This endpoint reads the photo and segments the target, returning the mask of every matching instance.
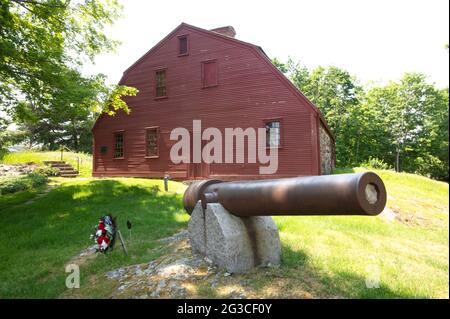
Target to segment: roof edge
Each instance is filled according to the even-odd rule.
[[[335,142],[335,138],[322,113],[319,108],[315,105],[274,65],[268,56],[260,46],[234,38],[209,30],[194,26],[184,22],[183,22],[174,29],[143,55],[124,71],[122,76],[118,84],[121,85],[126,79],[129,71],[130,71],[140,63],[150,54],[176,33],[180,28],[185,27],[214,37],[250,48],[268,64],[273,72],[297,95],[297,97],[306,102],[318,115],[322,123],[328,132],[333,141]],[[94,129],[100,117],[96,121],[92,129]]]

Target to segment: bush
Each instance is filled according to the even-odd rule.
[[[60,172],[59,171],[57,168],[55,168],[48,166],[42,166],[40,167],[39,167],[33,171],[35,173],[46,176],[58,176]]]
[[[425,154],[425,155],[421,157],[417,157],[414,162],[416,168],[415,173],[435,179],[448,181],[449,177],[448,166],[442,161],[438,158],[434,156],[429,154]]]
[[[386,170],[392,169],[392,168],[389,164],[385,162],[381,159],[375,158],[377,157],[372,157],[370,156],[368,160],[368,161],[362,163],[361,166],[364,167],[371,169],[375,169]]]
[[[46,175],[37,173],[36,172],[32,172],[27,175],[27,179],[28,179],[30,183],[32,188],[35,188],[44,185],[48,182],[48,178]]]
[[[0,182],[0,193],[1,195],[13,193],[21,191],[28,189],[28,186],[24,179],[18,178],[13,178],[15,179],[10,179]]]
[[[42,173],[33,172],[23,176],[16,177],[0,180],[0,195],[15,193],[21,191],[27,190],[39,187],[45,185],[48,181],[48,177]]]
[[[0,148],[0,160],[2,160],[5,155],[9,153],[8,152],[6,149],[1,148],[1,145]]]

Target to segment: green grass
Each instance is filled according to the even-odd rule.
[[[154,240],[170,235],[186,226],[188,215],[184,212],[181,202],[182,192],[185,186],[180,183],[170,182],[170,193],[160,191],[163,186],[163,181],[136,179],[106,179],[70,180],[59,178],[60,186],[29,204],[16,206],[0,210],[0,231],[3,237],[0,246],[0,298],[28,298],[32,297],[55,298],[61,295],[65,290],[65,264],[83,249],[93,244],[89,237],[91,231],[103,214],[111,213],[117,216],[123,234],[128,240],[128,231],[124,225],[129,218],[133,223],[133,240],[128,242],[129,257],[124,255],[119,246],[108,256],[98,256],[95,261],[81,267],[81,286],[88,287],[86,283],[92,274],[101,274],[108,270],[129,264],[145,262],[157,256],[150,250],[158,244]],[[4,198],[0,197],[0,205],[4,205]],[[23,196],[19,193],[15,196]]]
[[[36,151],[25,151],[21,152],[6,153],[1,160],[0,158],[0,163],[7,164],[23,164],[30,163],[43,164],[44,161],[53,160],[61,160],[61,152],[57,151],[40,152]],[[63,154],[63,160],[72,165],[76,170],[78,166],[78,157],[80,160],[80,177],[88,177],[92,176],[92,156],[88,154],[80,153],[66,152],[66,150]]]
[[[0,214],[4,209],[8,208],[13,207],[13,206],[22,204],[27,201],[32,199],[38,194],[45,189],[45,186],[37,188],[36,188],[12,194],[10,194],[0,195]]]
[[[283,261],[286,267],[299,275],[309,276],[322,284],[324,292],[354,298],[449,298],[449,208],[448,204],[449,188],[447,184],[416,175],[374,170],[383,178],[388,194],[388,206],[398,212],[399,216],[415,216],[412,222],[389,221],[380,216],[374,218],[362,216],[304,217],[274,217],[280,231],[283,249]],[[380,287],[376,289],[367,289],[365,279],[380,278]],[[361,167],[349,171],[364,171]],[[350,170],[339,170],[339,174]]]
[[[376,171],[384,180],[388,193],[388,206],[399,214],[400,220],[390,221],[383,217],[348,216],[324,217],[275,217],[282,243],[282,264],[279,269],[255,271],[249,274],[250,286],[255,296],[294,296],[365,298],[449,298],[449,255],[448,184],[409,174],[399,174],[389,171]],[[124,256],[119,246],[109,255],[100,255],[81,266],[81,288],[75,296],[94,297],[108,297],[113,288],[111,282],[105,282],[104,272],[126,265],[147,262],[163,254],[164,250],[151,250],[159,246],[157,239],[169,235],[186,227],[188,216],[182,209],[181,200],[185,185],[170,181],[170,193],[161,192],[163,184],[161,180],[129,179],[125,178],[74,180],[52,178],[61,185],[28,205],[19,204],[34,194],[18,193],[8,199],[0,196],[0,232],[2,236],[0,243],[0,298],[29,297],[52,298],[71,295],[66,291],[64,266],[71,258],[90,245],[89,234],[100,216],[110,212],[118,216],[119,225],[128,243],[130,256]],[[133,241],[129,240],[125,224],[127,219],[133,221]],[[366,288],[366,280],[380,278],[380,288]],[[338,173],[364,170],[358,168],[350,170],[339,170]],[[208,293],[208,287],[203,287],[203,295]]]

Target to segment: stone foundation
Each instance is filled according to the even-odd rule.
[[[258,216],[241,218],[233,215],[226,210],[223,206],[217,203],[213,203],[207,204],[207,208],[203,209],[199,201],[191,215],[188,227],[189,237],[193,252],[199,253],[208,258],[215,264],[231,273],[244,272],[249,270],[257,266],[274,265],[280,263],[281,247],[278,230],[273,220],[270,216]]]
[[[319,129],[320,139],[320,150],[321,166],[321,170],[323,175],[331,174],[332,170],[335,166],[334,159],[334,149],[333,142],[329,135],[323,127],[324,126],[320,125],[320,131]]]

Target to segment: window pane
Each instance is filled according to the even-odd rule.
[[[204,87],[215,86],[217,85],[217,79],[218,75],[217,68],[217,61],[209,61],[207,62],[203,62],[203,76],[202,74],[203,80],[203,85]]]
[[[275,121],[271,122],[267,122],[266,125],[266,146],[271,147],[279,147],[280,145],[280,136],[281,132],[280,127],[280,122],[278,121]]]
[[[147,129],[147,156],[158,156],[158,130],[157,128],[153,128],[151,129]]]
[[[123,133],[115,133],[115,137],[114,154],[114,158],[120,158],[124,157],[123,145],[124,145]]]
[[[156,72],[156,95],[157,97],[166,96],[166,75],[165,70],[161,70]]]
[[[179,54],[186,54],[188,51],[188,42],[187,37],[182,37],[180,38],[179,39]]]

